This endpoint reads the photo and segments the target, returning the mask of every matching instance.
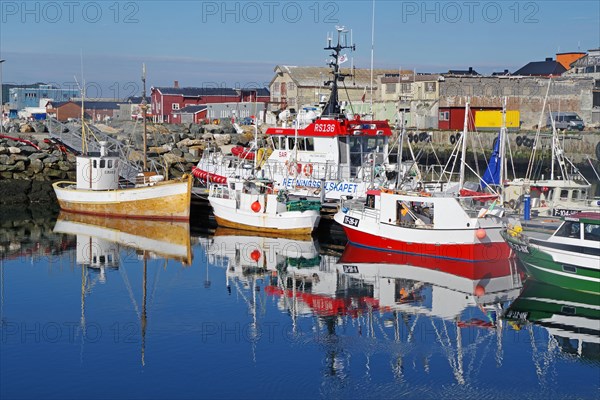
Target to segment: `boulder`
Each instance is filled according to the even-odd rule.
[[[185,160],[183,157],[175,155],[174,153],[167,153],[163,155],[164,162],[168,165],[185,162]]]
[[[229,134],[215,134],[214,137],[217,146],[222,146],[227,145],[231,143],[231,135]]]
[[[9,148],[8,146],[8,152],[11,154],[17,154],[21,153],[21,149],[18,147],[14,146],[10,146]]]
[[[34,172],[32,173],[38,174],[42,172],[44,168],[44,166],[43,162],[39,159],[33,159],[30,164],[29,167],[30,170]]]
[[[19,132],[24,133],[29,133],[34,132],[34,130],[32,126],[28,124],[22,124],[19,129]]]

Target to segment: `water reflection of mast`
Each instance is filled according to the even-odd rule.
[[[147,291],[147,260],[146,253],[144,250],[143,257],[143,275],[142,298],[142,302],[141,325],[141,360],[142,366],[145,366],[145,342],[147,322],[147,311],[146,307]]]

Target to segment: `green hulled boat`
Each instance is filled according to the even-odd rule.
[[[514,230],[505,230],[502,234],[506,241],[520,259],[528,274],[539,281],[566,288],[600,295],[600,212],[586,212],[575,214],[565,217],[563,222],[557,230],[546,240],[532,238]]]

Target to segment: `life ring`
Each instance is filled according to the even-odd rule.
[[[456,139],[455,135],[450,135],[450,142],[451,144],[455,144],[456,140]]]
[[[595,149],[596,157],[599,162],[600,160],[600,142],[598,142]]]
[[[529,148],[533,147],[534,140],[529,138],[527,138],[526,141],[526,147],[531,147]]]
[[[426,132],[421,132],[419,135],[419,141],[424,142],[426,141],[428,136]]]
[[[307,177],[313,176],[312,175],[313,171],[313,167],[312,164],[305,164],[303,168],[304,175]]]
[[[302,164],[298,163],[292,163],[294,162],[288,164],[288,171],[289,175],[295,176],[301,173],[302,171]]]
[[[520,147],[523,143],[523,137],[519,136],[516,137],[516,142],[517,146],[519,146]]]
[[[413,141],[416,143],[420,142],[419,141],[419,134],[415,133],[413,136]]]
[[[414,135],[410,134],[408,136],[408,142],[413,142],[413,136]]]

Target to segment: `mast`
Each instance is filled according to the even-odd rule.
[[[338,33],[337,44],[332,47],[331,38],[328,38],[328,46],[323,50],[330,50],[332,51],[331,55],[334,59],[327,64],[332,68],[333,79],[325,82],[324,85],[331,87],[331,93],[327,103],[322,113],[322,116],[336,117],[341,114],[341,108],[339,103],[338,86],[338,81],[343,82],[346,77],[351,76],[351,74],[345,74],[341,73],[339,64],[340,52],[344,49],[348,49],[355,50],[355,45],[352,44],[348,46],[341,44],[341,36],[343,32],[345,34],[344,27],[336,27]]]
[[[462,141],[461,156],[460,174],[459,189],[463,188],[465,179],[466,152],[466,145],[467,141],[466,139],[468,131],[469,111],[469,102],[467,99],[465,106],[465,115],[464,120],[463,133],[460,139]]]
[[[499,183],[499,193],[500,205],[504,204],[503,188],[503,184],[505,177],[506,159],[505,155],[506,139],[506,117],[507,97],[504,97],[502,105],[502,121],[499,141],[500,139],[499,148],[500,160]]]
[[[147,172],[147,112],[146,89],[146,70],[145,63],[143,63],[142,68],[142,82],[143,86],[142,95],[142,101],[141,105],[143,118],[143,170]]]
[[[370,77],[370,110],[371,118],[374,119],[373,110],[373,85],[374,63],[374,36],[375,30],[374,26],[375,20],[375,0],[373,0],[372,3],[372,22],[371,20],[372,25],[371,30],[372,40],[371,44]]]

